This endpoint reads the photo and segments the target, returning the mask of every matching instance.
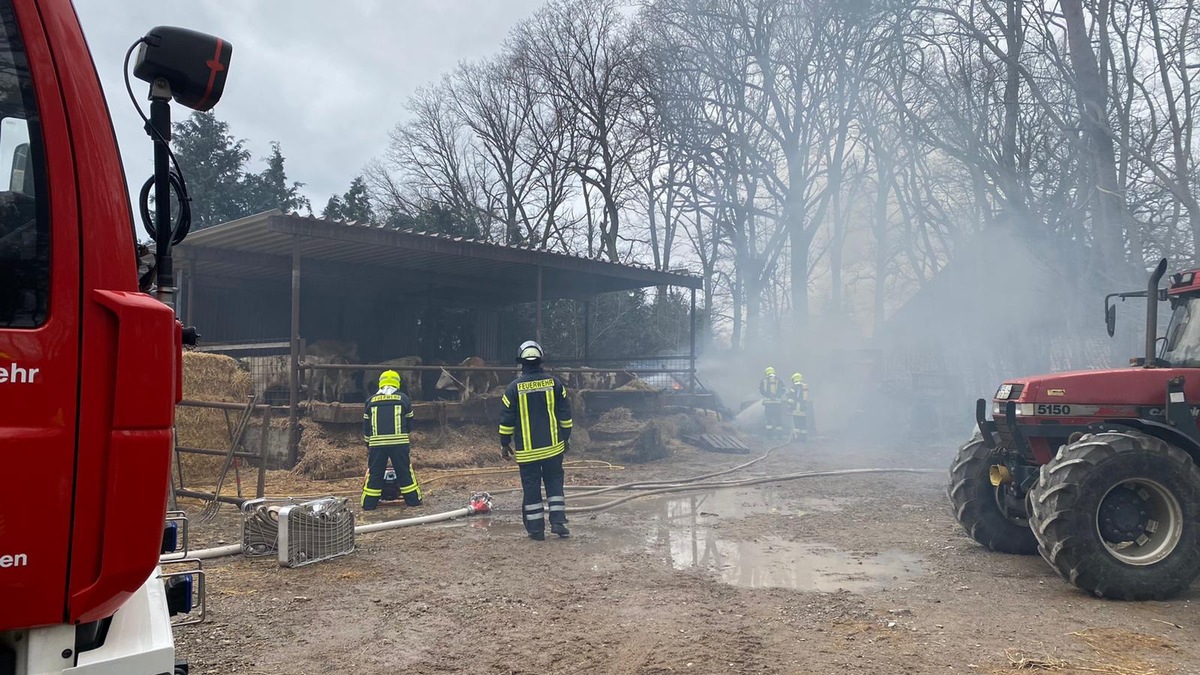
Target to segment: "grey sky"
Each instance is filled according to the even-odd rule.
[[[233,44],[233,56],[224,97],[214,112],[230,124],[234,136],[248,140],[257,170],[273,139],[281,142],[290,180],[301,180],[317,211],[331,194],[344,192],[353,176],[385,146],[388,131],[404,117],[404,100],[418,87],[439,77],[459,62],[495,54],[511,27],[541,6],[545,0],[74,0],[104,88],[123,155],[127,181],[135,192],[152,170],[151,147],[124,89],[121,64],[128,45],[155,25],[177,25],[218,35]],[[135,93],[141,100],[148,88],[135,79]],[[180,106],[172,106],[177,119],[190,112]]]

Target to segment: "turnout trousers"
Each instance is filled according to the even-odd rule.
[[[416,506],[421,504],[421,495],[418,483],[410,462],[410,444],[403,444],[378,446],[369,448],[368,467],[368,476],[363,489],[361,503],[363,510],[374,510],[381,499],[385,473],[389,460],[396,473],[401,495],[408,506]]]
[[[530,534],[544,533],[545,523],[543,516],[544,510],[542,500],[542,484],[545,483],[546,502],[549,512],[549,520],[551,524],[566,524],[563,458],[563,453],[550,458],[519,465],[523,491],[523,515],[525,528]]]
[[[785,422],[785,413],[783,401],[775,400],[764,400],[763,404],[765,427],[768,435],[775,435],[781,433],[786,433]]]
[[[802,440],[806,440],[808,435],[807,422],[807,415],[801,408],[793,412],[792,418],[793,432],[795,438]],[[805,405],[803,402],[799,405]]]

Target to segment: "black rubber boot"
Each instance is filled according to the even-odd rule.
[[[552,533],[556,534],[561,538],[566,538],[570,536],[570,532],[565,524],[551,524],[551,529]]]
[[[545,541],[545,534],[542,530],[537,532],[529,532],[528,537],[534,540],[539,541]]]

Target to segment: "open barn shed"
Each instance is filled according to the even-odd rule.
[[[319,346],[353,345],[338,357],[339,363],[382,364],[401,358],[420,359],[416,386],[428,390],[438,379],[438,366],[461,366],[465,356],[511,367],[511,352],[528,334],[518,334],[511,309],[529,303],[537,307],[536,335],[541,337],[541,307],[552,299],[571,299],[586,303],[600,294],[652,287],[677,287],[691,290],[691,345],[679,369],[695,375],[695,293],[703,283],[699,277],[533,249],[353,222],[342,222],[270,211],[192,233],[176,250],[180,265],[179,311],[184,323],[198,327],[204,350],[273,360],[285,386],[276,387],[274,404],[289,404],[294,427],[301,397],[313,398],[312,390],[302,391],[303,376]],[[552,355],[586,364],[586,354]],[[371,372],[361,370],[357,386],[361,391]],[[337,392],[332,400],[354,402]],[[262,382],[259,391],[272,390],[268,382]]]

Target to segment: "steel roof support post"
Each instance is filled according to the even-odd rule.
[[[301,261],[299,236],[293,236],[292,248],[291,295],[290,360],[289,377],[289,405],[288,468],[294,467],[298,460],[299,430],[299,422],[298,418],[299,408],[300,360],[300,272]]]
[[[542,339],[543,287],[543,269],[541,265],[537,265],[536,310],[536,325],[535,338],[541,345]]]
[[[194,265],[189,262],[185,268],[186,273],[185,286],[185,325],[190,326],[194,326],[193,320],[194,314],[193,306],[194,296],[194,288],[196,277],[195,269]]]
[[[582,353],[584,365],[591,366],[590,357],[591,321],[592,304],[590,299],[584,301],[584,317],[583,340],[583,348]]]
[[[696,308],[697,304],[696,295],[696,290],[694,287],[690,289],[690,356],[689,367],[690,371],[689,384],[689,393],[695,394],[696,374],[697,340],[697,325]]]

